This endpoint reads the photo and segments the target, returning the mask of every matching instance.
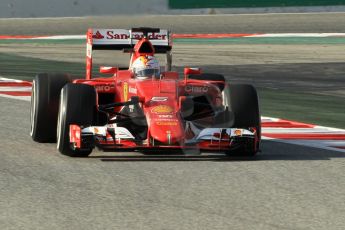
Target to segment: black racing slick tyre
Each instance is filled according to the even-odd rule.
[[[254,156],[258,151],[260,146],[261,136],[261,121],[259,105],[258,96],[256,90],[253,85],[243,84],[227,84],[223,92],[224,105],[228,107],[233,116],[234,120],[232,127],[237,128],[242,128],[246,129],[251,128],[256,128],[256,139],[249,139],[244,143],[235,151],[227,152],[228,155],[235,153],[239,155]]]
[[[32,86],[31,104],[30,119],[31,123],[30,134],[33,140],[37,142],[56,142],[56,132],[57,118],[59,103],[60,92],[64,85],[72,81],[72,76],[65,74],[51,74],[43,73],[39,74],[34,78]]]
[[[66,84],[61,91],[57,127],[57,148],[62,154],[73,157],[86,157],[92,152],[92,147],[85,149],[74,149],[71,145],[69,139],[69,128],[71,124],[73,124],[85,127],[93,125],[94,121],[94,116],[96,109],[96,92],[94,87],[89,85],[81,84]]]

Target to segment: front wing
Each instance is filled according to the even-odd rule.
[[[116,127],[116,125],[81,127],[77,125],[70,125],[70,144],[73,149],[84,149],[97,146],[100,149],[106,151],[112,151],[131,150],[136,151],[154,149],[198,149],[206,151],[227,151],[235,150],[248,141],[257,141],[257,136],[255,128],[246,129],[236,128],[207,128],[203,129],[191,139],[187,139],[182,143],[171,145],[158,144],[151,141],[149,137],[146,141],[139,141],[134,138],[130,131],[123,127]]]

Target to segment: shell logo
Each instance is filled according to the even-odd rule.
[[[173,108],[169,106],[165,105],[158,105],[160,106],[155,106],[151,111],[152,113],[161,114],[171,113],[173,112]]]

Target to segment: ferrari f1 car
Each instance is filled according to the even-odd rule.
[[[172,57],[172,43],[169,31],[155,28],[134,28],[130,30],[118,29],[89,29],[87,33],[86,78],[82,79],[77,79],[66,74],[38,74],[33,81],[31,103],[31,136],[35,142],[57,142],[57,148],[63,154],[74,157],[87,157],[95,147],[105,151],[111,151],[132,150],[146,152],[157,150],[164,154],[165,150],[176,149],[188,152],[188,150],[215,151],[230,154],[254,155],[259,151],[261,136],[261,125],[257,93],[253,85],[241,84],[233,84],[226,82],[224,76],[219,74],[202,73],[200,69],[194,68],[184,68],[184,72],[181,77],[178,72],[171,71]],[[100,73],[111,75],[107,77],[92,77],[92,54],[93,50],[122,50],[130,54],[130,63],[127,69],[112,67],[100,67]],[[166,67],[160,67],[158,73],[147,72],[139,76],[134,66],[137,60],[142,59],[147,62],[154,58],[156,53],[165,55]]]

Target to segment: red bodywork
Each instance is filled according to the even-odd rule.
[[[102,39],[105,35],[95,31],[89,30],[87,34],[87,52],[86,59],[87,67],[85,79],[76,80],[72,83],[93,85],[95,87],[98,96],[96,105],[98,109],[104,103],[102,100],[107,97],[106,103],[127,102],[136,97],[139,101],[138,105],[147,124],[147,128],[146,137],[139,140],[136,138],[132,139],[126,138],[123,139],[115,137],[108,130],[111,125],[105,124],[106,135],[102,137],[97,138],[97,131],[94,131],[96,145],[101,148],[113,150],[127,148],[198,148],[210,150],[227,150],[231,145],[230,136],[219,131],[213,134],[216,141],[208,140],[201,140],[193,145],[186,145],[187,141],[195,138],[198,133],[189,128],[181,113],[182,104],[190,97],[207,96],[210,104],[215,108],[222,107],[222,92],[219,87],[224,81],[211,81],[188,79],[189,74],[200,74],[200,69],[185,68],[184,76],[180,77],[178,72],[167,71],[162,72],[160,80],[153,78],[149,80],[137,80],[131,70],[120,70],[115,67],[102,67],[100,73],[112,73],[112,77],[102,77],[92,78],[92,56],[93,40],[96,38]],[[142,55],[155,56],[155,49],[150,40],[144,36],[139,40],[131,51],[130,66],[135,59]],[[74,144],[75,148],[82,148],[82,131],[84,127],[79,127],[76,125],[70,125],[70,142]],[[115,119],[126,109],[132,110],[130,106],[114,106],[111,112],[110,120]],[[203,123],[212,123],[214,118],[211,116],[206,116],[200,120]],[[145,46],[145,50],[141,48]],[[115,129],[118,127],[114,125]]]

